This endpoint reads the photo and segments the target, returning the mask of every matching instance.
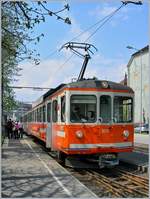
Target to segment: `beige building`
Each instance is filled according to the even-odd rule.
[[[150,121],[150,72],[149,53],[149,46],[146,46],[138,51],[132,55],[127,66],[128,72],[128,76],[127,85],[131,87],[134,90],[135,94],[135,102],[134,115],[134,119],[135,123],[149,123]]]

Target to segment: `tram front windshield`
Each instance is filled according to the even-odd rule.
[[[72,123],[92,123],[96,122],[96,114],[97,116],[96,109],[96,96],[92,95],[73,95],[71,96],[70,113],[70,119]]]

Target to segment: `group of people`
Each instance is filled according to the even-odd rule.
[[[18,122],[20,121],[12,121],[10,118],[7,122],[7,125],[6,125],[8,137],[10,139],[14,138],[15,139],[23,138],[23,128],[21,123]]]

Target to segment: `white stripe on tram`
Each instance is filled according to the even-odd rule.
[[[99,148],[109,148],[111,147],[116,148],[120,148],[129,147],[133,146],[132,142],[123,142],[119,143],[110,143],[106,144],[108,143],[102,144],[70,144],[70,147],[68,148],[73,149],[84,149]]]

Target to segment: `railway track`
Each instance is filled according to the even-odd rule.
[[[136,175],[130,172],[117,168],[113,168],[115,169],[106,169],[101,171],[85,170],[76,171],[76,173],[72,170],[71,169],[71,173],[84,183],[85,179],[89,182],[89,184],[88,185],[86,181],[86,185],[90,188],[92,188],[90,184],[90,181],[91,182],[95,184],[94,187],[93,191],[100,197],[138,197],[142,198],[148,197],[149,189],[149,182],[148,178]],[[96,183],[97,185],[97,191],[96,188]]]
[[[123,168],[122,166],[118,166],[111,169],[102,169],[98,170],[84,169],[74,169],[66,167],[64,168],[66,169],[74,176],[80,181],[84,184],[96,194],[100,197],[123,197],[128,198],[126,197],[140,198],[144,197],[142,198],[148,197],[149,189],[149,179],[146,177],[141,176],[139,171],[137,170],[130,170],[130,168]],[[49,152],[43,147],[42,147],[45,152],[46,152],[56,160],[56,156],[50,152]]]
[[[148,190],[149,192],[148,185],[148,179],[135,175],[129,172],[124,171],[120,169],[114,169],[113,172],[116,172],[116,177],[112,177],[104,175],[104,174],[93,171],[88,171],[89,176],[90,175],[92,174],[97,181],[101,183],[104,183],[109,191],[113,194],[118,197],[140,197],[148,197]]]

